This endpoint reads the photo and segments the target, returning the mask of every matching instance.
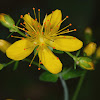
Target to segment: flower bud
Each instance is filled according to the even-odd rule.
[[[90,43],[92,40],[92,29],[88,27],[87,27],[84,32],[85,33],[84,36],[84,40],[85,38],[84,43],[86,44]]]
[[[96,51],[96,58],[99,58],[100,60],[100,46],[99,46]]]
[[[96,50],[96,43],[92,42],[91,42],[84,48],[83,52],[86,53],[87,56],[91,56]]]
[[[0,64],[0,69],[1,71],[4,67],[4,64]]]
[[[2,39],[0,39],[0,49],[4,54],[8,48],[11,44],[8,42]]]
[[[81,67],[81,68],[89,70],[94,70],[94,65],[92,61],[93,60],[87,57],[79,57],[78,59],[77,57],[77,62],[75,63]]]
[[[15,24],[15,23],[13,19],[8,15],[3,13],[1,13],[0,16],[0,21],[2,25],[8,28],[10,28],[8,29],[12,32],[16,32],[17,27],[16,29]]]
[[[87,34],[92,35],[92,31],[90,27],[88,27],[86,28],[84,33]]]

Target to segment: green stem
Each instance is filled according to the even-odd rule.
[[[13,60],[4,65],[4,67],[5,67],[13,63],[14,62],[16,61]]]
[[[74,59],[76,57],[74,56],[70,53],[70,52],[66,52],[68,55]]]
[[[64,90],[64,100],[68,100],[69,96],[68,98],[68,90],[67,85],[65,81],[62,77],[63,76],[59,76],[60,79]]]
[[[77,97],[79,93],[81,87],[85,77],[87,70],[84,72],[84,75],[80,77],[80,79],[77,86],[73,97],[72,100],[77,100]]]

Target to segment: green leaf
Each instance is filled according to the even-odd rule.
[[[41,81],[52,82],[56,82],[58,78],[58,74],[53,74],[49,72],[45,72],[41,74],[39,78]]]
[[[85,71],[84,70],[80,70],[76,69],[77,70],[71,69],[69,70],[68,68],[65,72],[65,69],[62,73],[62,76],[64,80],[67,80],[72,78],[76,78],[82,76],[83,76]]]
[[[13,70],[14,71],[17,69],[19,62],[20,61],[16,61],[14,65]]]
[[[54,54],[55,53],[58,53],[61,54],[65,52],[63,51],[53,49]]]

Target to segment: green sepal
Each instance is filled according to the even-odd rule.
[[[16,61],[14,65],[13,70],[14,72],[18,67],[19,61]]]
[[[53,74],[49,72],[44,72],[40,75],[39,79],[42,81],[51,82],[56,82],[58,79],[58,74]]]
[[[68,69],[67,69],[62,72],[62,76],[64,80],[66,80],[79,77],[84,75],[84,70],[77,70],[79,69],[75,70],[71,68],[70,68]]]
[[[93,60],[87,57],[80,57],[76,59],[80,62],[86,61],[89,62],[93,62],[91,61]]]
[[[53,49],[53,52],[56,53],[63,54],[65,52],[63,51]]]

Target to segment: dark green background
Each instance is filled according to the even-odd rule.
[[[84,30],[87,26],[91,27],[93,31],[93,35],[95,39],[94,41],[99,45],[100,45],[100,40],[99,42],[100,36],[100,13],[99,0],[50,0],[26,0],[28,1],[22,0],[21,1],[15,0],[10,0],[8,1],[4,0],[0,2],[0,13],[6,13],[12,16],[16,23],[22,13],[23,14],[30,12],[32,16],[33,14],[32,8],[35,7],[36,9],[40,8],[41,10],[41,19],[43,20],[45,14],[47,13],[48,14],[52,12],[50,11],[57,9],[61,9],[63,14],[63,19],[67,14],[70,18],[66,20],[62,26],[64,26],[70,23],[74,25],[70,28],[76,28],[78,32],[69,33],[72,35],[76,36],[80,39],[83,40],[83,36]],[[38,77],[43,70],[39,71],[38,71],[36,66],[32,66],[31,68],[28,67],[28,63],[20,61],[19,67],[16,71],[12,71],[13,67],[13,64],[7,67],[0,71],[0,100],[3,100],[7,98],[10,98],[18,100],[28,100],[28,98],[31,98],[31,100],[63,100],[63,90],[59,79],[57,83],[48,83],[39,81]],[[100,63],[98,63],[94,71],[88,71],[77,100],[99,100],[100,96],[99,94],[100,88]],[[17,39],[10,38],[9,39],[5,38],[9,35],[9,30],[4,27],[0,25],[0,38],[3,39],[7,40],[12,43]],[[67,81],[70,96],[70,100],[73,94],[79,79],[75,79],[71,79]],[[73,61],[65,54],[61,55],[58,55],[60,58],[64,66],[66,67],[70,64],[68,63]],[[1,51],[0,54],[0,62],[2,63],[10,61],[10,59],[7,59],[5,53],[4,55]],[[33,54],[29,57],[32,58]]]

